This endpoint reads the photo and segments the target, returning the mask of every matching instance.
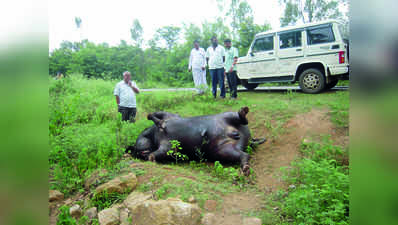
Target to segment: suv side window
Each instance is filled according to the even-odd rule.
[[[298,47],[302,45],[301,35],[301,31],[292,31],[294,32],[289,32],[281,34],[279,34],[279,41],[280,49],[296,47]]]
[[[266,36],[268,37],[263,37],[256,39],[256,40],[253,46],[252,51],[254,53],[263,51],[267,51],[272,50],[274,49],[273,36]]]
[[[336,41],[335,40],[335,38],[331,26],[323,26],[325,27],[312,28],[308,29],[307,32],[307,40],[309,45],[316,44],[332,42]]]

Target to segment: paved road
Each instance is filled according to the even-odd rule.
[[[271,87],[258,87],[254,90],[251,92],[278,92],[290,90],[294,90],[300,92],[301,92],[301,89],[297,86],[273,86]],[[140,91],[146,92],[157,91],[194,91],[197,89],[193,88],[168,88],[164,89],[141,89]],[[333,91],[347,91],[349,90],[349,86],[337,86],[331,89]],[[248,90],[242,87],[238,87],[238,92],[247,92]]]

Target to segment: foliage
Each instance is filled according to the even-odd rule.
[[[218,161],[217,161],[214,163],[213,174],[214,175],[217,177],[228,180],[234,183],[240,184],[244,184],[247,183],[246,177],[242,174],[240,173],[240,169],[238,169],[231,167],[224,168],[222,164]]]
[[[281,191],[282,199],[281,214],[286,220],[290,218],[294,220],[294,224],[348,224],[349,192],[349,180],[347,167],[342,162],[338,160],[341,155],[346,154],[338,147],[332,145],[327,137],[323,144],[313,143],[303,143],[301,147],[303,152],[303,158],[292,163],[293,168],[290,170],[285,170],[285,174],[284,179],[290,184],[288,192]]]
[[[181,161],[188,160],[188,156],[184,154],[181,153],[182,147],[180,146],[180,142],[177,140],[170,140],[171,148],[167,153],[167,155],[172,157],[175,161],[176,165],[178,161],[181,160]]]
[[[58,214],[57,225],[77,225],[77,220],[72,217],[71,216],[69,212],[70,207],[66,205],[64,205],[59,208],[60,213]]]
[[[100,211],[104,209],[108,208],[114,204],[124,201],[127,197],[130,191],[128,190],[123,193],[113,192],[109,193],[106,191],[104,191],[100,193],[95,193],[93,197],[90,201],[91,206],[93,207],[97,207],[97,210]]]
[[[135,41],[135,42],[137,46],[141,46],[143,39],[142,34],[143,36],[143,29],[138,19],[135,19],[133,22],[133,24],[130,30],[132,40]]]
[[[50,177],[52,177],[51,188],[56,188],[61,191],[66,195],[70,194],[82,188],[86,178],[94,171],[101,167],[111,171],[119,169],[118,164],[127,146],[133,145],[135,140],[140,132],[150,125],[150,121],[145,120],[141,120],[133,124],[121,122],[117,109],[110,93],[113,88],[114,84],[101,80],[92,79],[88,80],[78,75],[74,75],[60,80],[50,80],[49,118],[50,144],[49,162],[51,169]]]
[[[74,73],[80,73],[89,78],[98,78],[110,80],[122,78],[122,72],[127,70],[131,72],[133,80],[141,82],[145,81],[151,87],[155,87],[159,84],[170,86],[183,86],[187,84],[192,85],[192,75],[188,70],[188,62],[190,51],[193,47],[193,40],[199,40],[200,46],[206,49],[210,46],[210,39],[213,35],[217,36],[222,46],[224,38],[233,38],[233,45],[239,49],[240,55],[246,54],[248,48],[256,33],[270,29],[269,24],[259,25],[254,23],[252,10],[246,1],[236,1],[236,3],[225,16],[233,18],[232,31],[222,18],[216,18],[213,22],[205,21],[199,26],[192,24],[182,24],[182,26],[167,26],[159,27],[152,39],[148,41],[147,46],[143,46],[143,28],[137,19],[134,20],[130,30],[131,35],[134,45],[130,45],[123,39],[119,45],[110,47],[107,43],[96,44],[86,40],[75,42],[64,41],[61,45],[61,47],[50,52],[49,61],[49,74],[54,77],[59,71],[67,76]],[[210,80],[209,72],[207,72],[207,80]]]
[[[280,3],[285,6],[283,18],[280,18],[281,26],[294,25],[300,20],[304,23],[319,21],[327,19],[342,19],[343,16],[339,9],[338,5],[341,0],[284,0],[280,0]]]

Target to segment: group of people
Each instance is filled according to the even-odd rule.
[[[200,95],[207,89],[206,74],[206,65],[208,66],[212,82],[212,94],[215,99],[217,96],[217,84],[220,88],[220,97],[225,99],[225,87],[224,83],[225,77],[227,77],[228,85],[230,90],[231,98],[236,100],[237,96],[237,82],[238,80],[236,72],[236,65],[238,57],[238,52],[237,48],[233,47],[230,39],[224,39],[224,47],[218,44],[218,40],[216,36],[211,37],[211,46],[207,48],[206,52],[199,46],[199,42],[195,39],[194,44],[194,48],[192,49],[190,54],[188,70],[192,71],[195,87]]]
[[[194,42],[194,47],[191,51],[189,61],[189,66],[188,70],[193,72],[193,78],[198,94],[203,94],[208,87],[206,80],[206,66],[208,66],[212,82],[212,94],[215,99],[217,95],[217,85],[220,85],[220,96],[223,100],[226,96],[224,81],[226,75],[232,100],[237,98],[237,82],[236,65],[238,57],[238,52],[237,48],[233,47],[230,39],[225,39],[224,44],[225,48],[219,44],[216,36],[211,37],[211,45],[205,53],[204,48],[200,48],[199,43],[196,39]],[[123,73],[123,80],[116,84],[114,91],[119,112],[121,113],[123,121],[135,122],[136,110],[136,96],[140,91],[136,83],[131,80],[131,74],[128,70]]]

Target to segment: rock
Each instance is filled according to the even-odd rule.
[[[196,200],[194,196],[191,196],[188,200],[189,203],[196,203]]]
[[[205,205],[204,203],[204,208],[208,211],[212,212],[216,210],[217,206],[217,202],[214,200],[206,200]]]
[[[140,203],[130,213],[133,220],[135,224],[144,224],[159,225],[163,224],[186,225],[199,225],[201,212],[199,207],[195,204],[186,203],[178,199],[172,198],[168,198],[170,199],[156,201],[152,200],[148,200]]]
[[[295,189],[296,187],[296,186],[292,184],[293,185],[289,185],[289,189]]]
[[[71,216],[75,218],[79,218],[82,214],[82,210],[80,206],[80,205],[75,204],[77,205],[73,205],[69,210]]]
[[[250,217],[248,218],[244,218],[243,221],[243,225],[262,225],[262,223],[261,219],[254,217]]]
[[[100,225],[116,225],[120,224],[119,217],[119,210],[116,208],[107,208],[109,209],[105,209],[100,212],[99,211],[98,217]]]
[[[145,194],[140,192],[133,192],[131,193],[130,193],[128,197],[127,197],[123,203],[125,207],[126,207],[131,211],[133,211],[139,203],[141,203],[147,200],[149,200],[153,197],[149,194]]]
[[[97,171],[96,171],[89,176],[85,181],[84,186],[86,190],[89,190],[91,186],[96,186],[101,180],[101,179],[108,171],[104,169],[102,169]]]
[[[103,184],[96,188],[96,193],[101,193],[99,192],[107,191],[108,193],[117,192],[122,193],[128,189],[129,189],[133,190],[137,185],[137,179],[135,174],[133,173],[129,173],[129,174],[122,176],[117,177],[110,181],[104,184]]]
[[[55,201],[63,200],[64,198],[64,194],[60,192],[57,190],[50,190],[49,193],[49,200],[50,202]]]
[[[127,225],[132,224],[129,221],[129,217],[128,210],[127,208],[124,208],[120,210],[120,225]]]
[[[84,215],[88,217],[90,221],[91,220],[97,218],[97,208],[95,207],[91,207],[93,208],[90,208],[86,210]]]
[[[203,217],[201,221],[201,224],[206,225],[216,225],[217,221],[216,215],[212,213],[206,213]]]

